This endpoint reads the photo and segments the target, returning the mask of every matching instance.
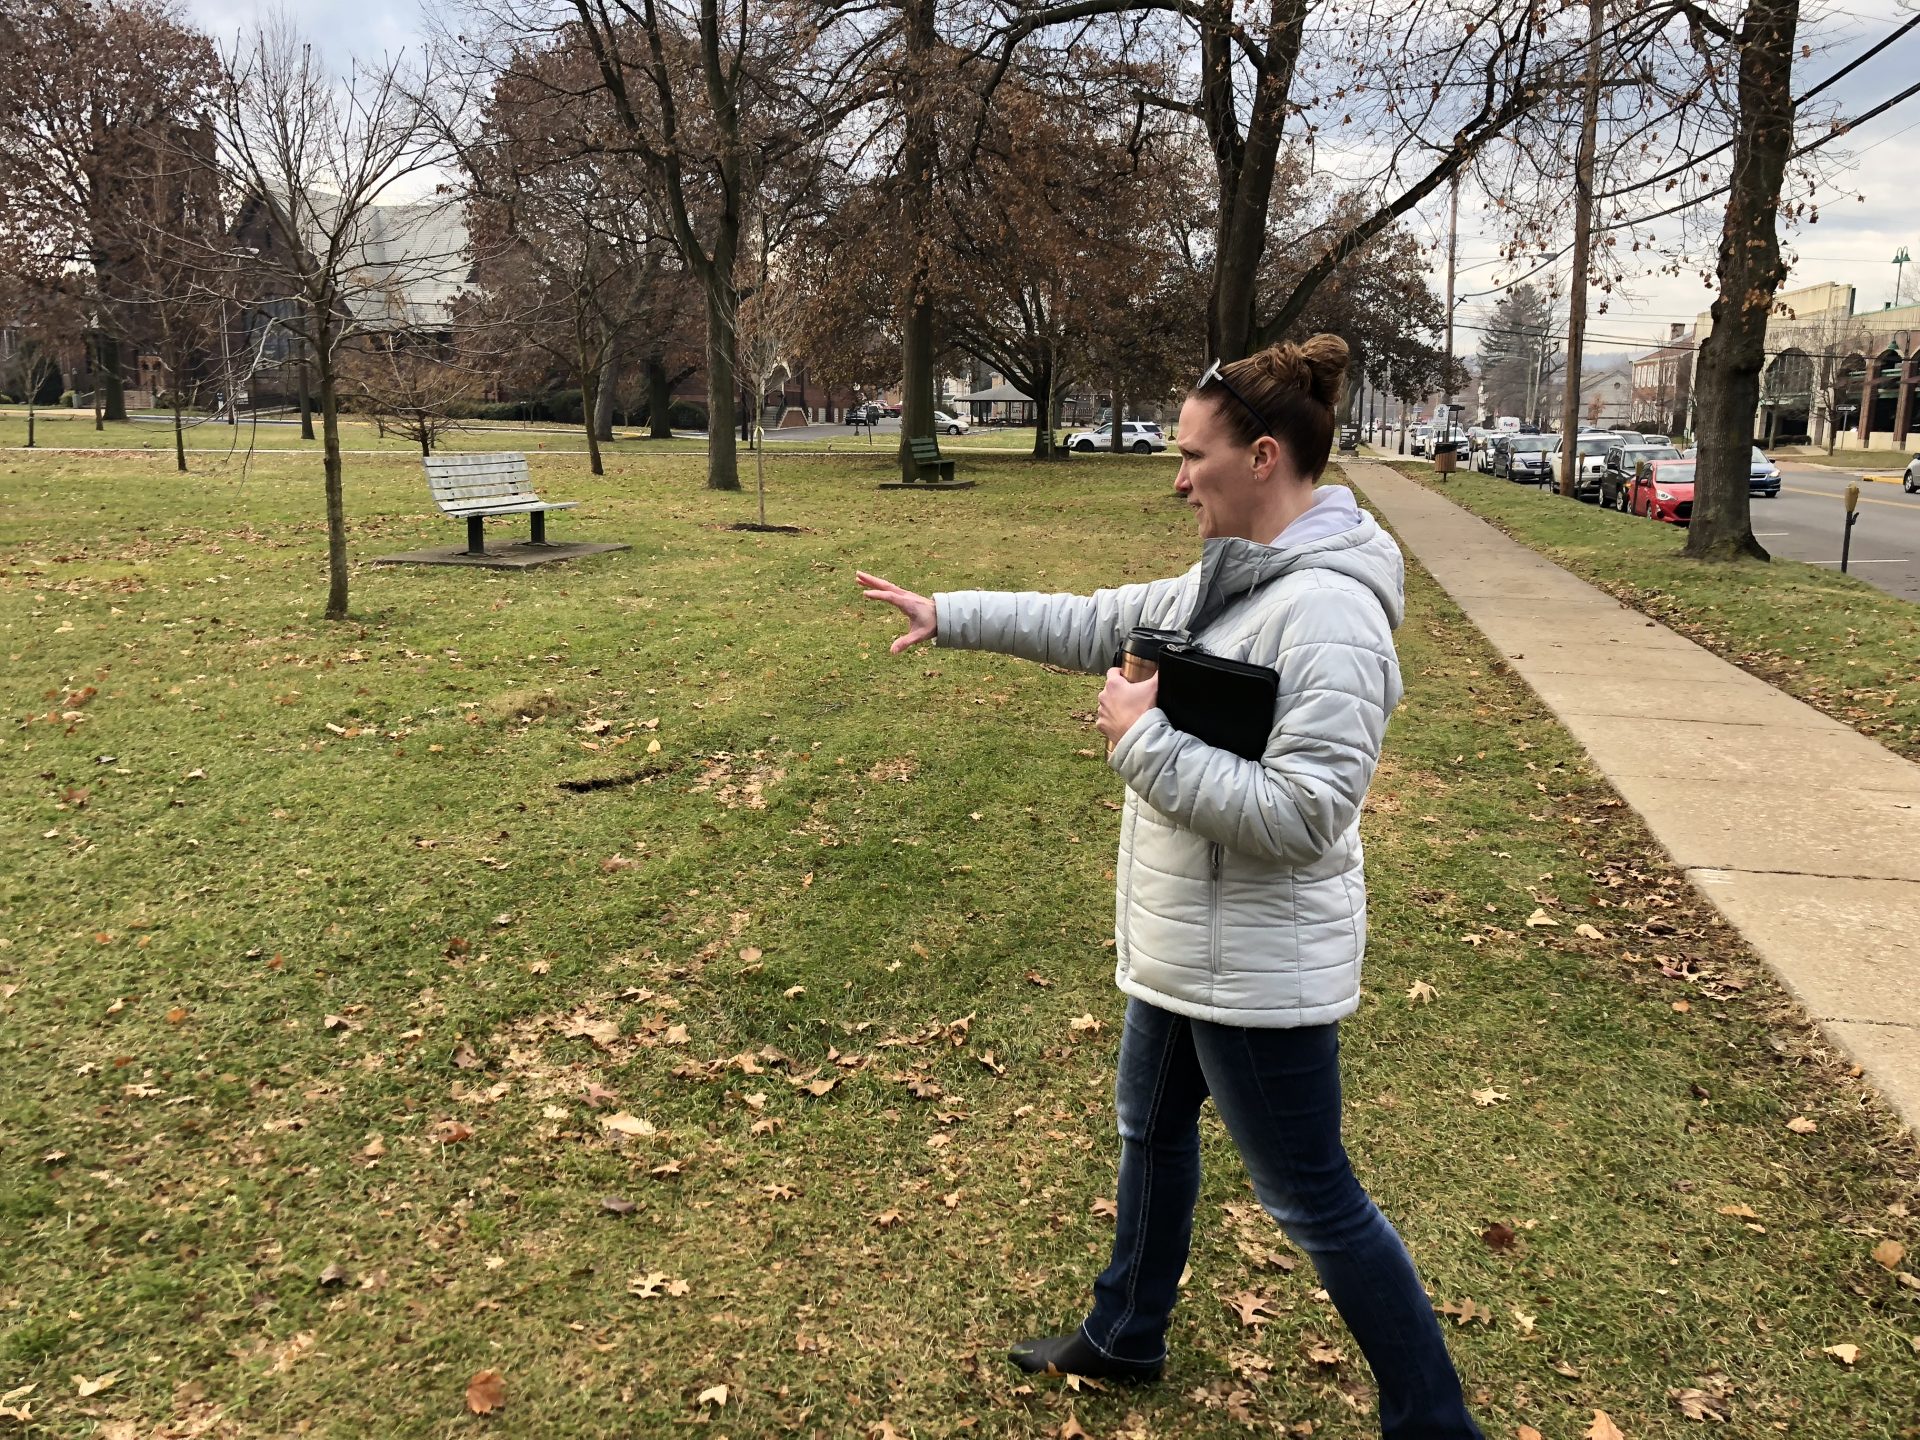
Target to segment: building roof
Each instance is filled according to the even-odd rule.
[[[998,403],[1032,402],[1030,396],[1003,382],[987,389],[951,397],[957,402]]]

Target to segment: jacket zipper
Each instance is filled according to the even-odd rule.
[[[1209,967],[1211,972],[1217,975],[1221,964],[1221,886],[1223,847],[1216,841],[1209,846],[1210,870],[1210,941]]]

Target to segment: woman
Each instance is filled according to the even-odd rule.
[[[1477,1436],[1433,1312],[1401,1240],[1354,1177],[1341,1142],[1337,1022],[1357,1007],[1366,918],[1359,813],[1401,685],[1391,633],[1403,615],[1403,568],[1399,550],[1342,486],[1315,487],[1328,460],[1349,351],[1337,336],[1321,335],[1208,370],[1181,407],[1175,491],[1196,511],[1204,558],[1186,575],[1079,596],[972,591],[923,597],[861,572],[863,594],[899,608],[910,622],[894,653],[928,639],[1107,674],[1095,720],[1127,789],[1116,874],[1117,984],[1129,997],[1115,1092],[1121,1147],[1114,1251],[1079,1330],[1016,1344],[1009,1356],[1021,1369],[1144,1383],[1162,1374],[1167,1327],[1188,1252],[1200,1177],[1199,1107],[1211,1095],[1265,1207],[1306,1254],[1368,1360],[1378,1382],[1385,1437]],[[1181,629],[1210,653],[1274,668],[1281,681],[1270,737],[1260,760],[1247,760],[1173,728],[1156,704],[1158,677],[1131,684],[1107,664],[1130,629],[1141,625]]]

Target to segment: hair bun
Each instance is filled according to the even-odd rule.
[[[1321,333],[1310,337],[1297,347],[1302,360],[1312,373],[1310,389],[1315,396],[1331,408],[1337,408],[1342,397],[1350,361],[1349,345],[1335,333]]]
[[[1276,389],[1302,392],[1330,409],[1337,409],[1342,396],[1350,354],[1348,344],[1338,335],[1321,332],[1300,343],[1285,342],[1272,345],[1250,357],[1251,368]]]

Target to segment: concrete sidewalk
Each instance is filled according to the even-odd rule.
[[[1831,1038],[1857,1061],[1910,1126],[1920,1132],[1920,767],[1632,610],[1440,496],[1378,464],[1348,461],[1345,473],[1422,564],[1568,729],[1694,883],[1782,979]]]

